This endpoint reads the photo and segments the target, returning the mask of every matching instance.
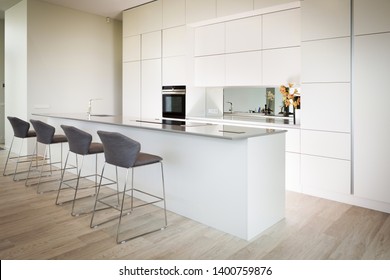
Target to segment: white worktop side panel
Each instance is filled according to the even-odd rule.
[[[258,234],[285,217],[285,150],[279,147],[285,147],[285,133],[271,135],[268,137],[257,137],[248,139],[248,231],[247,241],[253,238]]]

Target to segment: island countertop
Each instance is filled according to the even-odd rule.
[[[32,116],[41,117],[56,128],[63,124],[76,126],[89,133],[98,141],[97,130],[114,131],[123,134],[141,143],[143,152],[159,155],[164,161],[164,177],[167,209],[178,214],[246,240],[250,240],[272,225],[283,219],[285,211],[285,131],[264,128],[210,124],[206,122],[187,121],[182,124],[166,124],[161,120],[139,120],[130,117],[101,115],[73,114],[59,114],[39,113]],[[160,176],[150,176],[150,168],[137,169],[136,184],[140,184],[151,193],[159,193]],[[92,157],[86,159],[85,166],[93,167],[96,159]],[[109,168],[108,178],[116,178],[115,168]],[[150,202],[141,194],[137,198]],[[63,151],[57,146],[57,155]]]
[[[193,135],[226,139],[227,140],[234,140],[245,139],[253,137],[264,136],[280,133],[285,133],[285,130],[262,128],[257,128],[233,125],[228,125],[211,123],[199,122],[195,120],[182,120],[160,119],[140,119],[119,115],[94,115],[88,116],[87,114],[53,113],[33,113],[34,116],[65,119],[79,121],[108,124],[144,129],[155,130],[159,130],[164,132],[188,134]]]

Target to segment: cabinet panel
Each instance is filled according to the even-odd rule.
[[[262,61],[261,51],[257,51],[255,52],[246,52],[242,53],[230,54],[226,55],[226,85],[231,86],[237,86],[241,85],[245,86],[250,85],[262,85],[261,76],[261,59]]]
[[[350,36],[351,9],[350,0],[306,0],[302,2],[302,41],[310,40],[330,38]]]
[[[351,159],[351,137],[349,133],[338,133],[328,132],[309,130],[301,130],[301,137],[302,153],[307,154],[328,157],[349,160]]]
[[[142,78],[141,83],[142,87],[141,110],[141,117],[147,119],[162,118],[162,108],[161,85],[161,59],[155,59],[151,60],[142,61]]]
[[[352,99],[354,127],[353,133],[354,145],[354,189],[357,196],[390,203],[390,191],[388,178],[390,162],[389,152],[390,134],[388,122],[388,99],[389,93],[387,89],[387,82],[389,78],[389,73],[388,68],[390,64],[390,58],[389,54],[390,44],[390,33],[379,34],[364,36],[359,36],[355,38],[355,73],[353,99]]]
[[[163,85],[183,85],[187,84],[186,73],[186,57],[184,56],[177,56],[179,57],[174,57],[164,58],[163,61]]]
[[[263,15],[263,49],[286,47],[300,46],[301,42],[301,16],[300,9],[294,9],[290,10],[284,11],[268,14]]]
[[[185,25],[186,22],[185,17],[185,9],[186,1],[184,0],[163,0],[163,29],[182,25]]]
[[[127,37],[123,38],[123,60],[124,62],[129,61],[136,61],[141,59],[141,39],[140,35],[136,35],[136,36]]]
[[[389,15],[390,7],[390,1],[386,0],[373,0],[369,1],[365,0],[354,0],[354,32],[356,35],[373,33],[386,32],[390,32],[390,19]]]
[[[262,42],[261,29],[262,27],[261,16],[257,16],[226,22],[226,53],[255,50],[260,50],[262,46]]]
[[[260,9],[277,5],[289,3],[287,2],[293,2],[290,0],[254,0],[254,9]]]
[[[350,60],[351,55],[350,48],[350,38],[338,38],[336,39],[322,40],[318,41],[302,42],[302,61],[303,65],[302,72],[302,82],[350,82],[351,78],[350,67],[351,67]]]
[[[301,64],[301,56],[300,47],[296,47],[292,48],[288,48],[269,50],[263,50],[263,84],[266,85],[272,85],[276,86],[290,82],[295,84],[299,84],[300,80]]]
[[[233,0],[217,0],[217,17],[220,17],[239,13],[253,10],[253,0],[239,0],[241,1]]]
[[[177,27],[163,30],[163,57],[178,56],[187,54],[186,53],[186,27],[184,26],[179,26],[181,27]]]
[[[134,9],[139,9],[139,20],[140,32],[141,34],[154,31],[161,30],[162,28],[162,1],[160,0],[161,1],[156,1],[145,4]]]
[[[128,62],[123,64],[123,84],[122,105],[122,109],[123,115],[136,118],[141,118],[141,106],[140,108],[141,100],[141,65],[140,60],[136,62]]]
[[[147,33],[141,35],[142,45],[142,49],[141,56],[143,60],[146,59],[150,59],[161,58],[161,31],[157,31],[155,32]]]
[[[204,20],[211,19],[216,17],[216,0],[186,0],[186,19],[187,23],[192,23]]]
[[[326,158],[301,154],[301,176],[302,190],[305,194],[306,192],[310,193],[313,190],[331,192],[346,194],[350,194],[350,188],[351,182],[350,178],[351,172],[351,166],[350,161],[344,160]]]
[[[301,108],[301,128],[306,129],[312,129],[339,132],[351,132],[351,102],[350,83],[322,83],[318,84],[305,84],[301,86],[303,104]],[[323,113],[319,112],[319,108],[325,108]]]
[[[195,56],[208,55],[219,54],[223,54],[225,51],[225,23],[216,24],[204,26],[196,28],[195,33]]]
[[[141,34],[141,26],[140,28],[141,20],[140,18],[141,16],[138,8],[134,8],[124,11],[122,15],[123,17],[122,25],[123,27],[123,36],[126,37],[137,35]]]
[[[288,129],[286,135],[286,151],[291,152],[300,153],[301,149],[301,130],[299,129]]]
[[[294,153],[286,152],[286,159],[285,157],[286,163],[285,169],[286,171],[285,176],[286,176],[285,180],[286,190],[298,192],[301,192],[300,179],[300,154]]]
[[[195,59],[195,74],[194,72],[195,80],[195,86],[225,86],[225,55],[219,55],[217,56],[197,57]]]

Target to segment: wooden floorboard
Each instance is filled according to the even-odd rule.
[[[292,192],[286,192],[286,217],[251,241],[246,241],[214,229],[168,211],[169,226],[164,230],[132,240],[118,246],[115,241],[116,227],[115,221],[93,229],[89,228],[90,214],[74,217],[70,215],[71,204],[55,205],[56,191],[37,195],[35,186],[26,187],[23,180],[14,182],[11,176],[0,175],[0,259],[164,259],[280,259],[316,260],[331,259],[390,259],[390,218],[389,214]],[[0,171],[4,167],[7,151],[0,152]],[[141,212],[138,216],[140,220],[153,217],[154,213]],[[53,188],[59,183],[53,182]]]

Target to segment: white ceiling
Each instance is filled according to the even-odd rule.
[[[120,20],[122,19],[122,11],[148,2],[152,2],[154,0],[40,0],[47,2],[58,5],[94,14],[117,19]],[[0,0],[0,18],[4,18],[4,11],[23,0]]]

